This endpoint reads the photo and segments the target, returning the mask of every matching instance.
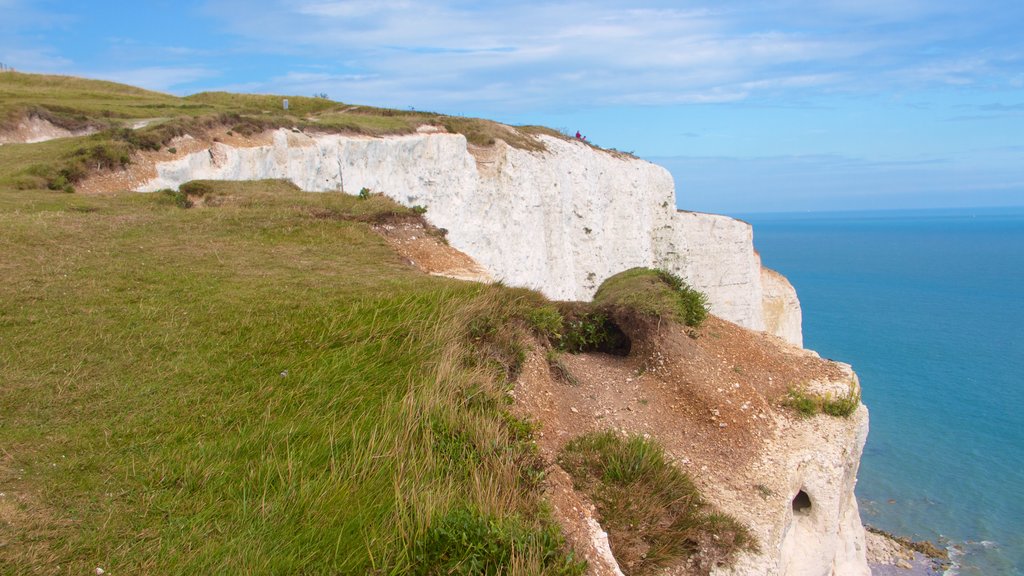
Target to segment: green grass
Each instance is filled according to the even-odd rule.
[[[407,267],[362,221],[407,210],[378,197],[363,200],[340,194],[305,194],[281,182],[204,184],[204,200],[216,199],[216,207],[181,209],[168,195],[123,194],[101,198],[0,187],[0,343],[0,492],[0,573],[83,574],[99,566],[114,574],[302,573],[306,574],[433,573],[416,561],[448,538],[464,538],[467,550],[517,551],[506,573],[573,573],[575,564],[564,553],[541,504],[537,483],[542,474],[525,426],[506,414],[506,370],[471,338],[476,317],[519,313],[543,299],[536,294],[427,276]],[[467,509],[475,520],[458,520]]]
[[[584,435],[569,442],[560,454],[559,463],[572,477],[576,488],[588,494],[595,504],[602,527],[607,530],[612,550],[624,572],[629,576],[657,573],[666,566],[694,558],[698,572],[705,574],[715,565],[728,565],[741,549],[756,549],[756,543],[746,528],[730,517],[714,512],[703,499],[689,477],[666,461],[662,448],[652,441],[639,437],[624,438],[611,431]]]
[[[108,121],[114,119],[129,119],[156,118],[181,115],[190,116],[213,113],[219,110],[201,103],[191,102],[171,95],[146,90],[118,83],[64,76],[30,74],[15,72],[5,72],[0,75],[0,126],[12,115],[34,108],[41,108],[53,116],[60,125],[78,126],[91,121]]]
[[[643,268],[634,268],[615,275],[604,281],[595,294],[594,299],[595,304],[613,307],[626,307],[648,316],[672,318],[690,327],[699,327],[708,314],[707,296],[688,286],[682,279],[668,271]]]
[[[785,406],[792,408],[805,417],[809,417],[819,414],[824,414],[836,417],[848,417],[854,413],[860,404],[860,393],[851,385],[847,393],[840,395],[833,395],[829,393],[822,395],[811,393],[802,388],[794,387],[790,388],[783,402]]]
[[[301,96],[246,94],[241,94],[222,92],[203,92],[182,98],[187,102],[201,105],[218,110],[224,110],[244,115],[258,115],[271,113],[290,116],[301,117],[336,109],[342,104],[325,98],[305,97]],[[283,109],[283,99],[288,99],[289,105],[288,111]]]
[[[443,518],[433,524],[417,550],[414,574],[436,574],[472,576],[505,574],[513,567],[525,567],[530,564],[543,566],[552,575],[580,576],[585,570],[587,563],[563,556],[559,551],[564,544],[562,536],[553,526],[539,532],[530,528],[530,523],[515,517],[500,519],[489,517],[467,509],[453,509]]]

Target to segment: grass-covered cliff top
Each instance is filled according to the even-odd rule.
[[[465,133],[474,143],[485,145],[495,136],[507,140],[509,133],[497,124],[487,120],[449,116],[428,112],[398,110],[343,103],[326,98],[280,95],[237,94],[222,92],[206,92],[180,97],[111,82],[63,76],[2,72],[0,76],[0,128],[15,122],[26,114],[36,114],[58,126],[73,129],[89,126],[104,127],[124,125],[126,121],[151,120],[160,121],[209,115],[234,114],[292,126],[303,126],[376,135],[409,133],[424,124],[448,127],[451,132]],[[532,132],[559,133],[539,127],[521,127],[524,137]],[[290,101],[288,111],[282,108],[283,99]]]
[[[241,94],[206,92],[182,98],[116,83],[70,77],[4,72],[0,73],[0,135],[11,134],[27,119],[38,119],[71,132],[96,132],[88,136],[61,139],[27,149],[14,145],[0,146],[0,183],[24,189],[43,188],[73,190],[75,184],[93,171],[120,169],[132,161],[133,152],[165,148],[173,138],[186,134],[198,136],[213,128],[228,128],[245,135],[273,128],[283,127],[322,132],[359,134],[375,136],[409,134],[426,125],[452,133],[463,134],[472,145],[491,146],[499,139],[514,147],[537,151],[545,149],[537,134],[566,138],[556,130],[535,126],[510,127],[488,120],[349,104],[316,97]],[[283,109],[284,98],[289,102],[288,110]]]

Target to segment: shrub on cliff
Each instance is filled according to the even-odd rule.
[[[533,555],[545,574],[556,576],[577,576],[585,573],[586,563],[563,553],[566,542],[554,524],[543,530],[537,530],[516,516],[500,519],[464,508],[459,508],[451,511],[441,518],[434,521],[416,550],[414,574],[426,576],[436,574],[459,575],[495,575],[508,573],[510,568],[522,563],[527,555]]]
[[[612,551],[627,575],[656,573],[663,567],[688,558],[697,563],[699,573],[706,573],[715,564],[729,564],[740,549],[757,549],[756,541],[746,528],[733,518],[716,512],[707,504],[690,478],[666,460],[663,449],[654,442],[637,436],[625,438],[611,431],[583,435],[569,442],[559,456],[559,463],[573,478],[574,486],[588,495],[594,501],[602,526],[608,530]]]
[[[603,306],[628,307],[646,315],[672,318],[690,327],[699,327],[708,314],[707,295],[692,288],[678,276],[665,270],[642,268],[633,268],[610,277],[600,286],[594,298],[596,304]]]
[[[213,193],[214,191],[214,184],[208,181],[194,180],[181,184],[178,190],[188,196],[195,197],[203,197]]]
[[[847,393],[836,396],[830,393],[821,395],[810,392],[803,388],[791,387],[782,404],[792,408],[807,418],[822,413],[836,417],[848,417],[854,413],[859,405],[861,400],[859,392],[851,385]]]

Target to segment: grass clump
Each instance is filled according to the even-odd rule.
[[[835,395],[828,393],[822,395],[809,392],[805,388],[790,387],[782,404],[792,408],[805,417],[810,417],[821,414],[837,417],[848,417],[854,413],[860,404],[860,392],[852,384],[845,394]]]
[[[527,314],[527,320],[534,332],[548,340],[556,339],[560,339],[562,335],[564,325],[564,321],[561,313],[556,307],[549,305],[545,305],[530,310]]]
[[[530,564],[540,568],[540,573],[555,576],[581,576],[585,571],[586,563],[563,553],[564,540],[554,525],[539,531],[531,529],[528,523],[517,517],[498,518],[465,508],[456,508],[434,521],[416,550],[416,567],[412,573],[419,575],[500,575],[509,573]]]
[[[579,382],[565,363],[560,352],[554,349],[547,349],[545,357],[548,364],[550,373],[558,380],[572,386],[580,386]]]
[[[214,181],[206,181],[196,180],[183,183],[179,187],[179,191],[188,196],[195,197],[202,197],[210,195],[214,192],[216,185]]]
[[[706,295],[692,288],[676,275],[668,271],[643,268],[634,268],[612,276],[603,282],[594,296],[594,302],[600,305],[631,308],[647,316],[672,318],[692,328],[697,328],[702,324],[709,311]]]
[[[630,576],[656,573],[661,568],[693,557],[701,573],[707,573],[714,565],[728,565],[740,550],[756,548],[755,540],[746,528],[730,517],[713,512],[688,476],[666,461],[662,448],[652,441],[639,437],[624,438],[609,431],[581,436],[568,443],[559,456],[559,463],[572,477],[576,488],[586,493],[594,501],[602,527],[608,531],[611,547],[624,572]]]

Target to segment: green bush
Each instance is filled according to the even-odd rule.
[[[211,183],[204,181],[190,181],[180,185],[179,190],[184,194],[191,197],[203,197],[214,193],[214,188]]]
[[[562,449],[558,462],[573,478],[575,487],[589,495],[594,502],[602,525],[608,532],[612,550],[626,575],[656,573],[666,565],[691,557],[699,563],[705,554],[696,555],[702,545],[715,549],[710,556],[729,562],[740,549],[757,549],[756,541],[746,528],[730,517],[716,512],[706,503],[689,477],[666,460],[663,449],[656,443],[640,437],[623,438],[613,431],[586,434],[571,441]]]
[[[185,193],[179,190],[165,189],[161,189],[158,193],[169,199],[173,203],[180,208],[190,208],[194,205]]]
[[[527,314],[527,321],[536,333],[547,338],[550,341],[556,341],[560,340],[564,322],[562,315],[554,306],[542,306],[531,310]]]
[[[827,392],[824,396],[808,392],[801,388],[791,387],[782,404],[792,408],[807,418],[818,414],[824,414],[836,417],[848,417],[854,413],[860,404],[860,394],[852,384],[847,393],[837,396]]]
[[[11,186],[18,190],[40,190],[50,188],[50,182],[45,178],[37,175],[29,174],[22,174],[13,177],[8,180]]]
[[[565,321],[563,332],[557,346],[566,351],[574,353],[598,350],[605,348],[612,342],[614,335],[611,329],[613,325],[607,315],[602,312],[589,312]]]
[[[506,574],[515,561],[532,556],[539,557],[545,574],[572,576],[583,575],[587,564],[563,553],[564,541],[554,525],[538,528],[531,527],[519,517],[497,518],[464,508],[456,508],[431,524],[416,550],[414,575],[493,575]]]
[[[695,328],[700,326],[708,314],[708,304],[706,295],[690,287],[678,276],[668,271],[643,268],[634,268],[612,276],[602,283],[595,295],[594,302],[601,305],[631,308],[642,314],[652,316],[673,318],[686,325]]]

